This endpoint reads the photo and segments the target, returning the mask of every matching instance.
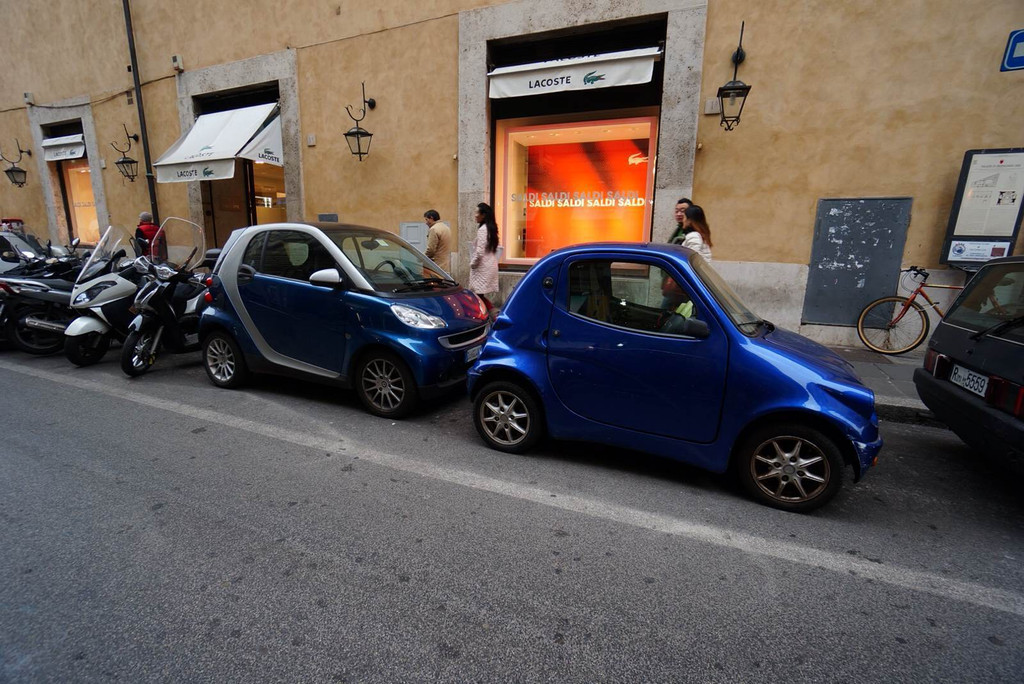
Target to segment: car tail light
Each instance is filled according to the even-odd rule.
[[[208,287],[212,286],[214,282],[213,275],[209,276],[204,280],[204,284]]]
[[[986,402],[999,409],[1017,417],[1024,417],[1024,388],[1020,385],[998,377],[992,376],[989,381],[989,388],[987,393]]]
[[[213,302],[213,296],[211,292],[208,291],[204,293],[204,301],[209,304]]]
[[[928,349],[924,361],[924,369],[934,374],[935,363],[939,354],[935,349]]]

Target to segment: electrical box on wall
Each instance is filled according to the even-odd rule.
[[[708,115],[721,113],[721,104],[718,98],[708,98],[705,103],[704,113]]]
[[[172,69],[177,73],[183,73],[184,69],[182,57],[179,55],[172,55],[171,59],[172,65]]]
[[[25,92],[23,95],[24,103],[28,105],[35,105],[34,97],[33,93],[29,92]]]

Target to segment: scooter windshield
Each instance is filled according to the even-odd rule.
[[[152,263],[165,265],[176,270],[190,270],[201,262],[205,249],[205,240],[202,227],[190,221],[175,217],[169,217],[162,222],[159,230],[149,244],[145,254]]]
[[[97,276],[109,265],[112,260],[119,260],[127,256],[127,250],[131,248],[131,233],[124,227],[111,225],[106,229],[90,255],[76,280],[76,284],[83,283]],[[114,269],[119,265],[114,264]]]

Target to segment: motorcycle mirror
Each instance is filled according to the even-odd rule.
[[[80,238],[76,237],[71,241],[70,246],[72,250],[76,249],[80,243]]]
[[[18,256],[15,252],[11,251],[4,251],[0,256],[0,260],[10,263],[18,263],[20,260]]]

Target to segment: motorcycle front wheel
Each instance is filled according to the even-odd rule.
[[[19,310],[10,316],[6,325],[6,333],[9,340],[20,350],[33,355],[50,355],[61,351],[64,346],[64,331],[54,332],[27,327],[23,322],[26,318],[32,317],[42,321],[67,324],[68,318],[65,314],[53,308],[45,306],[40,307],[30,306]]]
[[[90,334],[67,337],[64,346],[65,357],[75,365],[82,367],[94,364],[100,361],[109,349],[110,343],[110,336],[98,333],[90,333]]]
[[[123,345],[120,359],[122,371],[130,377],[136,377],[145,373],[152,366],[156,359],[156,350],[152,349],[155,338],[152,332],[144,331],[132,331],[127,337]]]

